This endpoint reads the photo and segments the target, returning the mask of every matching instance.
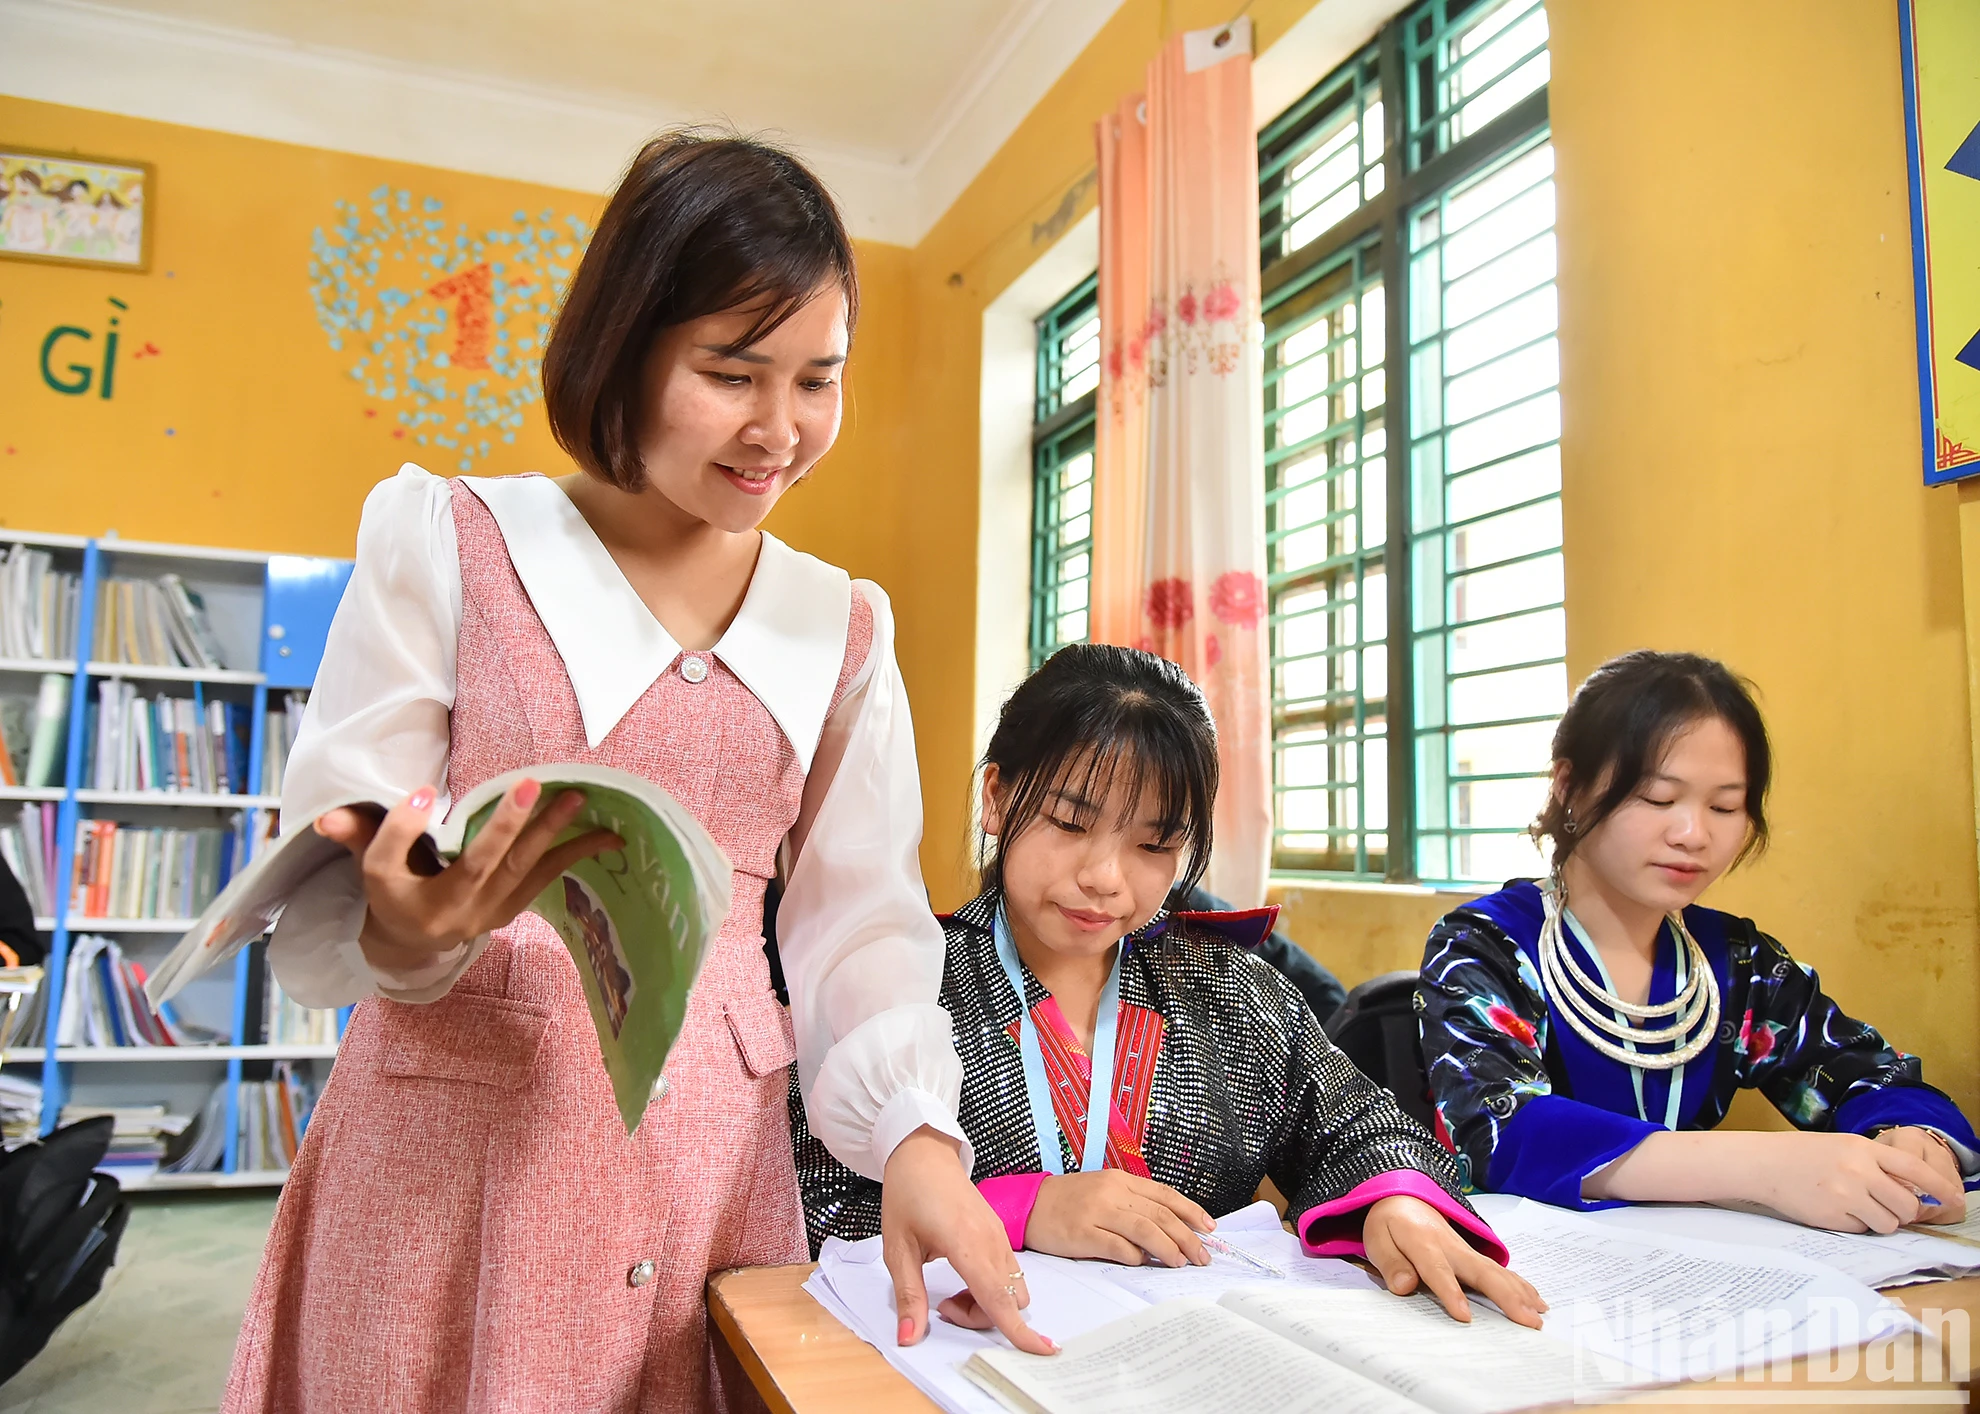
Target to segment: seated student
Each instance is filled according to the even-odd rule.
[[[1920,1065],[1828,999],[1813,972],[1750,922],[1694,903],[1729,868],[1765,846],[1770,750],[1763,722],[1745,684],[1720,663],[1695,655],[1640,651],[1608,661],[1582,685],[1554,734],[1552,791],[1534,832],[1552,840],[1553,876],[1542,885],[1522,880],[1447,915],[1430,934],[1417,998],[1430,1091],[1470,1188],[1511,1192],[1574,1209],[1641,1201],[1758,1203],[1807,1225],[1857,1232],[1964,1217],[1962,1177],[1980,1170],[1980,1143],[1954,1103],[1923,1082]],[[1739,1088],[1759,1088],[1802,1133],[1715,1131]]]
[[[986,755],[983,784],[985,891],[945,923],[947,950],[941,995],[964,1068],[959,1118],[975,1149],[974,1179],[1005,1221],[1013,1247],[1139,1264],[1146,1253],[1171,1266],[1206,1262],[1211,1215],[1245,1206],[1268,1174],[1285,1195],[1308,1253],[1366,1255],[1397,1293],[1427,1287],[1460,1320],[1469,1318],[1460,1283],[1487,1295],[1517,1320],[1536,1326],[1544,1306],[1528,1284],[1503,1268],[1504,1248],[1462,1199],[1449,1157],[1332,1046],[1291,982],[1224,936],[1218,915],[1162,913],[1172,883],[1194,883],[1208,857],[1217,771],[1215,732],[1200,692],[1175,664],[1136,649],[1074,644],[1058,652],[1006,702]],[[809,1133],[800,1097],[790,1098],[797,1163],[810,1237],[865,1238],[881,1231],[880,1186],[841,1167]],[[1269,926],[1269,914],[1223,916]],[[1093,1068],[1113,1082],[1093,1094]]]

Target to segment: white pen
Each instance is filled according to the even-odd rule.
[[[1239,1262],[1276,1279],[1287,1280],[1287,1274],[1274,1264],[1211,1234],[1197,1233],[1198,1238],[1210,1252]]]

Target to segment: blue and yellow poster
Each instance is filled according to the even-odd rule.
[[[1980,475],[1980,4],[1972,0],[1899,0],[1914,259],[1925,480],[1928,485]]]

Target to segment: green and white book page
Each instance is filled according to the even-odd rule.
[[[558,843],[596,829],[610,830],[624,846],[576,863],[539,895],[530,908],[557,929],[578,967],[614,1094],[628,1133],[636,1129],[684,1020],[688,996],[710,942],[726,917],[730,899],[730,864],[693,816],[653,783],[611,768],[572,764],[535,767],[493,778],[462,799],[448,823],[460,822],[458,844],[441,840],[440,853],[450,859],[476,837],[510,787],[527,778],[541,782],[545,803],[564,790],[582,790],[586,804]]]
[[[566,789],[582,791],[586,804],[558,842],[601,828],[618,835],[623,847],[575,863],[530,905],[563,939],[578,969],[619,1111],[629,1134],[637,1128],[684,1021],[687,1001],[706,951],[729,913],[731,865],[694,816],[655,783],[614,768],[578,763],[546,763],[492,777],[462,798],[417,851],[432,872],[457,856],[488,822],[506,791],[525,779],[539,781],[545,805]],[[227,886],[152,973],[146,989],[154,1007],[273,927],[290,899],[320,873],[350,859],[343,847],[306,825],[289,831]],[[382,818],[383,803],[351,799],[331,808],[351,807]]]

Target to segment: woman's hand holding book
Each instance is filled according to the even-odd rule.
[[[555,841],[584,805],[582,792],[564,791],[538,811],[541,785],[524,780],[508,792],[487,824],[453,862],[442,866],[425,837],[436,793],[423,786],[377,820],[351,807],[328,812],[314,824],[319,833],[345,846],[361,863],[368,911],[359,942],[369,963],[382,972],[401,973],[428,967],[469,940],[512,922],[548,884],[576,861],[620,846],[612,833],[595,829],[559,845]]]

